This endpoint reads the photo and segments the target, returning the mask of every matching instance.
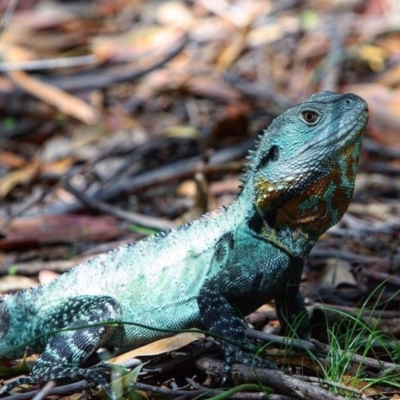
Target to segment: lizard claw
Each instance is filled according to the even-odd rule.
[[[110,376],[110,372],[115,370],[121,375],[127,373],[127,369],[121,366],[112,365],[105,362],[102,362],[92,367],[87,369],[76,367],[45,368],[42,367],[39,371],[33,371],[34,375],[17,379],[14,381],[7,384],[0,389],[0,395],[10,391],[14,388],[23,384],[35,385],[40,381],[44,381],[52,379],[58,379],[67,378],[71,379],[80,378],[86,379],[87,381],[94,382],[101,387],[111,400],[118,400],[112,390],[110,385],[106,379]]]
[[[225,363],[222,376],[221,386],[225,386],[227,382],[228,378],[230,378],[231,374],[232,365],[235,363],[251,366],[257,368],[273,369],[274,370],[278,369],[276,363],[269,361],[250,353],[245,352],[238,347],[233,345],[224,346],[225,356]]]
[[[221,382],[221,385],[222,387],[226,385],[228,378],[229,376],[230,378],[231,370],[231,366],[233,365],[227,362],[226,362],[223,370],[223,374]]]

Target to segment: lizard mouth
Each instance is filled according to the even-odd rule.
[[[343,135],[340,134],[338,138],[338,142],[340,145],[344,145],[349,142],[353,140],[356,137],[363,134],[365,128],[368,121],[368,109],[366,106],[354,121],[354,125],[348,128],[346,133],[345,131]]]

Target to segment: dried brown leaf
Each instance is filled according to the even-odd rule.
[[[191,11],[183,2],[177,1],[168,1],[160,4],[157,8],[157,19],[161,24],[165,25],[176,26],[182,29],[188,30],[193,26],[196,21]]]
[[[30,288],[38,285],[37,281],[34,280],[30,278],[24,276],[14,275],[6,275],[0,279],[0,292],[8,292],[12,291],[28,289]]]
[[[116,38],[104,37],[97,37],[92,40],[91,46],[91,50],[98,60],[103,61],[111,60],[119,62],[127,62],[144,55],[150,54],[154,51],[170,47],[177,41],[182,40],[183,30],[173,27],[159,27],[151,26],[140,29],[136,28],[123,35]]]
[[[95,217],[71,214],[64,215],[46,216],[27,218],[17,218],[12,220],[2,231],[4,237],[0,238],[0,249],[4,250],[41,244],[67,242],[71,243],[83,241],[105,241],[113,239],[126,232],[125,228],[119,226],[112,217]],[[0,219],[0,226],[5,222]]]
[[[184,332],[168,338],[162,339],[126,353],[125,353],[110,360],[110,362],[115,364],[124,362],[131,359],[131,358],[143,356],[152,356],[161,354],[173,351],[185,346],[205,336],[204,334],[196,332]]]
[[[61,112],[74,117],[88,125],[92,125],[96,123],[98,118],[94,108],[84,101],[56,87],[37,79],[22,71],[10,71],[9,75],[16,84],[30,94],[35,97],[55,107]]]
[[[0,164],[11,168],[19,168],[23,166],[26,162],[23,158],[14,153],[7,151],[0,151]]]
[[[51,282],[59,276],[59,274],[53,271],[49,270],[41,270],[38,275],[38,278],[41,285],[45,285],[50,283]]]
[[[194,76],[186,83],[186,88],[190,93],[204,97],[228,103],[232,103],[237,102],[241,99],[241,95],[238,91],[222,81],[223,80],[216,77],[204,76]]]
[[[30,181],[35,175],[38,171],[38,164],[35,162],[12,171],[8,173],[2,178],[0,180],[0,198],[5,198],[17,185],[26,183]]]

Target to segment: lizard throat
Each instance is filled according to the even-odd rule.
[[[310,171],[308,179],[304,176],[296,177],[285,185],[281,183],[277,184],[269,181],[263,177],[259,178],[255,185],[257,194],[255,204],[257,210],[265,222],[260,234],[267,239],[291,254],[304,253],[304,249],[310,249],[324,232],[339,221],[348,207],[353,191],[360,149],[360,146],[353,142],[352,144],[343,148],[326,162],[326,167],[322,173]],[[303,183],[296,185],[297,180]]]

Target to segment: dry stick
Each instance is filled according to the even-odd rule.
[[[321,356],[327,356],[331,351],[331,347],[314,339],[311,341],[307,341],[299,339],[293,339],[265,333],[250,328],[246,328],[246,335],[250,337],[281,345],[288,345],[298,351],[308,351]],[[387,370],[400,369],[400,365],[394,363],[379,361],[369,357],[361,356],[357,354],[351,355],[349,354],[352,362],[365,365],[366,366],[380,370]],[[335,350],[337,354],[343,355],[348,353],[346,350]]]
[[[318,249],[312,250],[310,254],[310,258],[314,258],[323,259],[332,258],[344,260],[354,263],[362,263],[362,264],[381,261],[383,259],[379,257],[361,255],[347,251],[339,250],[330,250],[326,249],[320,250],[322,246],[318,245]]]
[[[280,0],[279,2],[275,2],[272,4],[272,8],[269,12],[267,18],[269,18],[285,11],[287,11],[302,5],[302,0]]]
[[[302,399],[313,400],[318,400],[322,399],[329,400],[345,400],[344,397],[335,395],[322,388],[317,387],[307,384],[301,380],[287,375],[283,372],[278,370],[261,369],[248,366],[238,365],[236,364],[232,366],[231,373],[232,378],[236,385],[243,383],[259,383],[273,388],[284,394]],[[225,363],[218,360],[207,358],[200,358],[196,363],[197,367],[203,370],[208,374],[221,379],[224,375],[224,369]]]
[[[224,80],[236,89],[245,95],[251,98],[255,99],[271,101],[273,105],[273,116],[280,114],[280,110],[285,109],[294,105],[292,101],[286,97],[278,93],[278,92],[275,88],[271,86],[267,86],[267,83],[265,81],[262,86],[258,83],[248,81],[230,72],[226,72],[223,76]]]
[[[307,351],[316,354],[320,353],[319,348],[313,344],[314,343],[309,341],[298,339],[293,339],[285,337],[259,331],[251,328],[247,328],[245,332],[246,336],[256,339],[260,339],[264,341],[278,345],[282,345],[289,346],[293,349],[297,351]]]
[[[209,397],[224,394],[224,391],[206,388],[202,388],[193,390],[167,389],[137,382],[135,382],[129,390],[144,390],[170,396],[180,396],[179,399],[191,399],[206,393]],[[87,380],[82,380],[75,383],[56,387],[46,392],[46,396],[56,395],[59,396],[64,396],[80,392],[86,389],[89,384]],[[13,394],[7,397],[7,400],[30,400],[34,396],[41,395],[42,390],[35,390],[24,393]],[[239,393],[229,397],[233,399],[247,399],[254,400],[267,398],[263,393],[246,393],[246,396],[240,396]],[[293,400],[293,398],[285,396],[273,396],[273,395],[268,398],[272,400]]]
[[[168,389],[137,382],[132,383],[127,391],[136,390],[136,389],[145,390],[166,395],[177,396],[182,396],[179,398],[190,399],[205,393],[211,396],[215,396],[224,394],[224,391],[207,388],[201,386],[193,383],[194,390]],[[85,380],[80,381],[72,384],[64,385],[55,388],[51,388],[51,390],[45,389],[47,385],[40,389],[21,394],[14,394],[7,397],[7,400],[25,400],[30,399],[34,396],[40,396],[44,393],[46,396],[57,395],[65,395],[79,392],[87,388],[89,382]],[[121,364],[126,367],[131,368],[138,365],[138,359],[133,359]],[[263,394],[249,393],[251,395],[244,398],[249,399],[254,399],[254,400],[267,398]],[[194,351],[191,357],[196,356],[202,352],[199,348],[198,351]],[[240,399],[241,395],[237,394],[230,397]],[[276,400],[292,400],[288,398],[276,398]],[[212,343],[206,343],[206,347],[210,347]],[[53,383],[55,381],[49,381]]]
[[[205,354],[210,354],[210,350],[214,348],[218,348],[217,343],[207,338],[201,341],[195,348],[185,352],[186,353],[180,354],[175,352],[175,356],[169,358],[165,361],[144,366],[143,371],[147,373],[154,373],[158,371],[165,373],[172,370],[178,366],[183,364],[190,360],[197,358]],[[126,368],[130,368],[130,360],[120,364]],[[193,386],[197,389],[203,389],[203,387],[199,387]]]
[[[198,396],[205,393],[209,393],[212,395],[218,395],[224,392],[217,390],[206,389],[196,390],[182,390],[166,389],[141,383],[135,382],[129,390],[145,390],[166,395],[176,396],[189,395],[190,398]],[[46,397],[47,396],[55,395],[62,396],[79,392],[85,389],[89,384],[87,380],[82,380],[73,384],[65,385],[54,388],[46,393]],[[40,392],[39,390],[36,390],[21,394],[14,394],[7,397],[7,400],[25,400],[32,399],[32,397]]]
[[[349,36],[351,26],[348,15],[335,9],[328,17],[328,31],[331,41],[329,52],[324,62],[324,68],[325,72],[321,84],[321,90],[328,91],[336,91],[339,78],[340,67],[343,57],[344,40]],[[337,29],[337,22],[340,18],[341,24],[340,22],[341,29]]]
[[[158,185],[177,181],[191,177],[197,172],[203,172],[207,177],[214,174],[224,172],[228,172],[232,170],[232,165],[227,163],[231,161],[247,155],[249,149],[254,148],[254,141],[249,140],[236,145],[234,145],[214,153],[210,157],[208,164],[199,169],[199,163],[202,159],[201,155],[181,160],[141,174],[132,178],[124,180],[110,189],[102,191],[97,194],[103,199],[110,199],[123,193],[133,193],[140,190],[144,190]]]
[[[326,380],[322,380],[316,377],[312,377],[301,375],[293,375],[293,377],[309,383],[321,385],[321,384],[328,385],[334,387],[338,389],[344,390],[358,395],[358,396],[362,396],[362,391],[354,387],[349,386],[335,382]]]
[[[161,67],[180,53],[185,47],[188,41],[188,36],[184,34],[180,40],[179,40],[162,54],[162,56],[149,66],[137,69],[133,68],[131,64],[120,67],[106,67],[102,74],[99,71],[96,73],[94,81],[85,76],[80,80],[76,76],[74,77],[68,76],[64,85],[63,84],[57,85],[64,90],[77,90],[88,89],[85,85],[89,85],[89,87],[105,87],[117,82],[126,81],[139,78],[156,69]],[[8,9],[1,22],[0,31],[7,24],[5,20],[7,13],[13,13],[14,9],[19,2],[14,0],[9,5]],[[66,206],[66,212],[72,209],[73,210],[80,207],[76,204],[71,207]],[[110,73],[109,69],[113,69],[111,70],[118,75],[116,78]],[[64,213],[61,209],[59,213]]]
[[[121,65],[111,65],[95,69],[89,73],[71,74],[67,76],[49,77],[45,81],[67,91],[75,91],[99,89],[111,86],[117,83],[128,82],[134,79],[137,79],[163,66],[181,52],[185,47],[188,42],[188,35],[183,35],[168,48],[163,48],[160,54],[151,54],[156,59],[150,65],[138,66],[140,60],[136,60],[132,62]]]
[[[9,71],[7,74],[13,83],[24,91],[45,103],[54,107],[65,115],[72,116],[88,125],[94,125],[99,119],[99,115],[93,106],[84,100],[57,87],[35,77],[34,76],[23,71]]]
[[[165,165],[153,170],[142,173],[134,177],[115,184],[112,188],[105,190],[100,190],[95,193],[90,194],[91,198],[102,200],[111,200],[118,197],[124,193],[132,193],[170,182],[175,182],[183,179],[192,177],[198,170],[198,163],[202,156],[195,156],[180,161]],[[238,163],[228,164],[229,161],[237,159],[247,154],[248,150],[254,146],[254,141],[250,140],[226,148],[212,154],[208,164],[201,170],[207,177],[214,174],[218,174],[222,172],[231,172],[233,167],[237,166]],[[75,212],[81,208],[81,202],[77,201],[66,204],[60,203],[54,205],[50,205],[41,215],[51,215]]]
[[[367,222],[349,213],[345,213],[343,217],[342,216],[342,221],[347,225],[349,230],[356,234],[360,236],[367,233],[390,234],[396,229],[400,226],[400,219],[397,218],[392,220],[381,222],[373,222],[375,223]],[[399,172],[400,174],[400,167]]]
[[[40,271],[44,270],[49,270],[54,272],[61,273],[65,272],[73,268],[81,263],[85,262],[94,257],[91,255],[89,256],[80,256],[70,260],[41,261],[14,263],[12,264],[15,269],[20,275],[24,275],[28,276],[37,275]],[[9,274],[9,267],[5,263],[0,266],[0,276],[7,275]]]
[[[191,391],[189,390],[182,390],[166,389],[138,382],[135,382],[132,389],[136,389],[147,390],[152,392],[157,393],[168,395],[190,395],[190,397],[195,397],[207,392],[213,395],[217,395],[223,393],[220,391],[208,389],[203,389]]]
[[[155,218],[141,214],[132,212],[127,212],[95,198],[87,196],[84,193],[77,191],[67,180],[64,184],[64,188],[73,194],[86,205],[90,207],[116,216],[127,221],[149,227],[163,230],[173,228],[175,224],[167,220],[159,218]],[[149,182],[141,187],[150,187],[157,184],[164,184],[171,180],[177,180],[184,175],[190,176],[200,174],[209,174],[213,172],[232,171],[232,164],[227,164],[220,167],[206,165],[201,167],[197,167],[197,163],[194,163],[189,170],[178,168],[174,165],[174,170],[171,176],[168,166],[160,167],[162,168],[141,175],[134,179],[138,184],[137,180],[143,179],[143,175],[146,175],[145,180],[150,177]],[[118,185],[107,192],[106,197],[115,197],[113,193],[122,188],[130,191],[133,187],[136,191],[140,189],[128,178],[118,188]],[[184,164],[188,164],[186,161]]]
[[[157,393],[168,395],[181,395],[180,399],[190,399],[198,396],[203,394],[207,394],[207,397],[213,397],[217,396],[222,399],[223,398],[236,398],[235,395],[228,396],[225,391],[217,389],[204,388],[200,389],[192,390],[169,389],[165,389],[141,383],[135,382],[131,385],[133,386],[127,391],[138,389],[145,390]],[[257,399],[255,398],[261,399],[268,398],[265,396],[260,396],[258,393],[258,396],[252,398]],[[251,399],[251,395],[252,393],[245,393],[250,395],[249,397],[244,397]],[[252,386],[251,389],[256,389],[257,388]],[[237,398],[241,397],[236,397]]]
[[[124,141],[116,143],[111,146],[106,146],[93,157],[86,162],[83,166],[79,168],[80,173],[90,172],[95,168],[95,164],[102,161],[111,155],[117,156],[115,155],[124,156],[121,165],[114,169],[110,175],[102,178],[101,183],[105,185],[114,186],[115,182],[120,182],[126,177],[136,174],[138,164],[143,163],[144,160],[148,160],[152,156],[153,152],[163,151],[171,145],[179,145],[183,141],[179,138],[163,138],[155,140],[150,140],[140,145],[127,143]]]
[[[240,392],[233,394],[227,395],[226,392],[219,392],[210,390],[206,392],[207,394],[207,398],[212,396],[213,398],[216,396],[223,396],[223,398],[235,400],[274,400],[296,400],[292,398],[285,398],[269,396],[264,393],[256,392]],[[190,393],[189,394],[177,397],[173,400],[189,400],[198,396],[195,396]]]
[[[370,162],[366,164],[366,168],[369,171],[377,173],[382,173],[394,175],[400,175],[400,167],[397,165],[393,165],[387,162],[378,161],[376,162]]]
[[[13,219],[22,214],[31,207],[38,203],[40,201],[44,199],[47,193],[41,190],[35,190],[34,188],[32,195],[21,204],[19,204],[15,207],[13,209],[10,215],[6,216],[7,217],[0,221],[0,232],[7,227],[7,226]]]
[[[37,121],[32,119],[28,117],[30,119],[24,120],[17,119],[12,126],[2,126],[1,132],[0,145],[1,147],[2,142],[8,139],[12,139],[16,140],[24,137],[32,133],[35,133],[40,130],[42,132],[43,130],[47,133],[56,126],[54,121]],[[1,111],[5,112],[4,107]],[[2,103],[5,104],[6,100]],[[1,91],[0,96],[1,98]]]
[[[291,399],[286,397],[284,398],[280,397],[276,397],[268,395],[262,392],[249,392],[244,391],[242,392],[240,391],[234,394],[226,394],[226,391],[219,393],[220,398],[235,400],[291,400],[296,400],[292,398]],[[175,399],[176,400],[190,400],[188,399],[195,397],[193,396],[190,397],[186,396],[182,396]],[[213,398],[217,397],[211,392]]]
[[[393,370],[400,370],[400,366],[399,364],[382,361],[377,360],[369,357],[363,356],[356,354],[354,354],[349,357],[353,363],[361,364],[365,366],[380,370],[383,370],[383,372],[387,372]],[[316,346],[318,348],[319,352],[323,354],[328,355],[331,350],[331,347],[323,343],[313,340],[313,342]],[[345,350],[334,350],[339,355],[348,354],[349,352]]]
[[[10,0],[5,12],[2,17],[0,23],[0,37],[9,24],[12,18],[19,3],[19,0]]]
[[[367,278],[371,278],[378,282],[385,283],[392,285],[399,289],[400,285],[400,277],[396,275],[372,269],[368,269],[367,268],[363,269],[363,276]]]
[[[0,71],[2,72],[18,70],[19,71],[41,70],[45,69],[68,68],[78,66],[82,66],[95,65],[97,62],[95,55],[85,55],[83,56],[69,57],[65,58],[53,59],[48,59],[34,60],[15,62],[2,62],[0,65]]]
[[[44,385],[32,399],[33,400],[42,400],[49,395],[49,393],[56,385],[56,384],[55,380],[50,380]]]
[[[95,69],[89,73],[86,72],[78,74],[54,78],[48,77],[42,81],[66,91],[74,91],[95,89],[108,87],[116,83],[125,82],[140,78],[148,73],[160,68],[180,53],[185,47],[188,42],[188,35],[184,34],[167,49],[164,48],[155,55],[155,61],[138,67],[138,59],[134,62],[121,65],[109,65]],[[17,93],[21,93],[22,89],[16,88],[13,92],[5,94],[3,97],[0,92],[0,97],[8,98],[13,96]]]
[[[356,182],[356,187],[355,191],[356,195],[360,193],[369,193],[373,187],[379,187],[381,192],[387,191],[396,192],[400,192],[400,181],[395,177],[385,176],[381,174],[373,173],[362,173],[362,172],[358,174]]]
[[[384,158],[400,158],[400,147],[398,146],[390,146],[378,143],[373,140],[368,138],[364,138],[363,141],[363,150],[366,150],[370,152],[375,153]]]
[[[70,384],[57,387],[54,388],[47,393],[46,392],[46,396],[54,395],[63,396],[70,395],[79,392],[83,390],[90,384],[86,380],[82,380],[77,382]],[[12,394],[6,397],[7,400],[30,400],[34,396],[40,392],[40,388],[35,390],[24,393],[20,393]]]
[[[370,317],[375,318],[387,319],[400,318],[400,311],[384,310],[379,310],[365,309],[355,308],[350,306],[346,306],[334,304],[325,303],[313,302],[309,309],[313,310],[317,309],[326,311],[326,309],[333,309],[345,312],[353,316],[358,316],[366,318]]]
[[[132,223],[142,225],[147,227],[152,228],[163,230],[169,229],[173,227],[174,223],[165,219],[157,218],[138,213],[126,211],[97,199],[91,198],[87,196],[82,192],[79,191],[70,184],[69,181],[65,181],[63,187],[68,191],[78,198],[82,203],[89,207],[93,209],[98,210],[104,213],[113,215],[117,217]]]
[[[246,392],[240,392],[228,397],[231,399],[242,399],[248,400],[266,398],[264,393]],[[290,396],[284,395],[280,395],[272,394],[268,396],[268,400],[295,400],[295,398]],[[205,389],[205,387],[199,384],[192,379],[188,378],[184,379],[196,390]],[[175,400],[186,400],[184,396],[180,397]]]

